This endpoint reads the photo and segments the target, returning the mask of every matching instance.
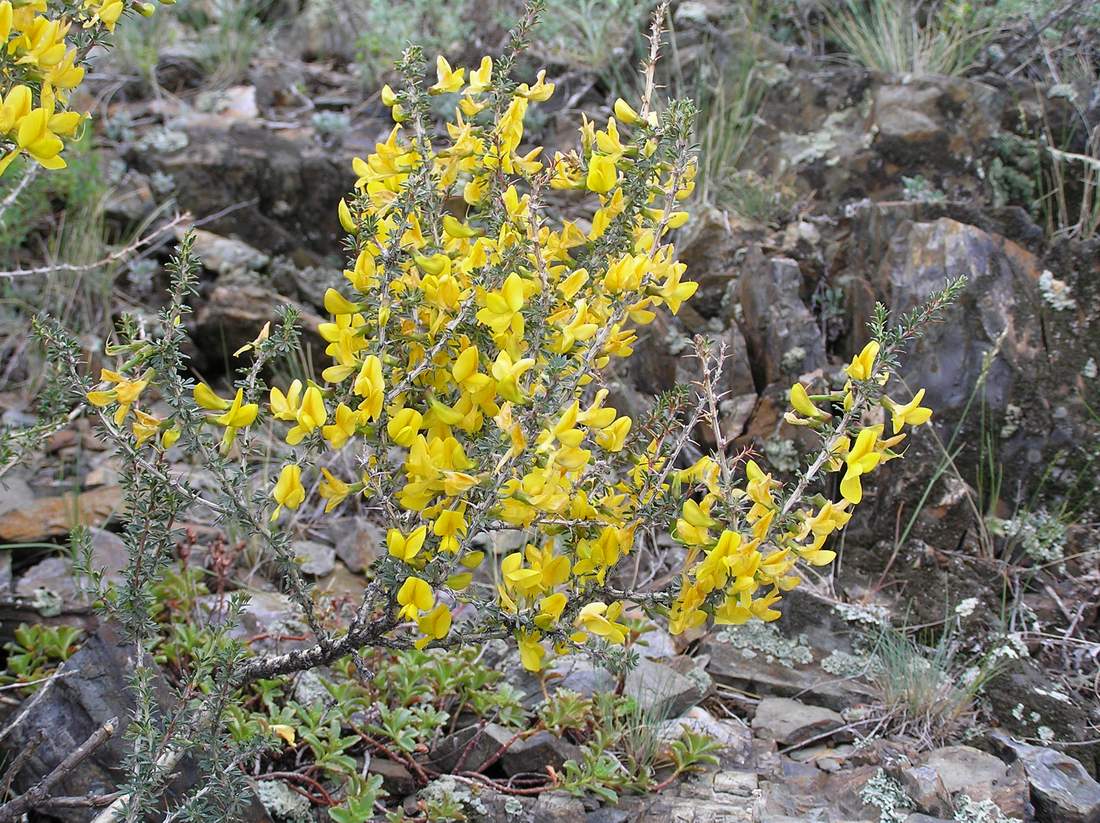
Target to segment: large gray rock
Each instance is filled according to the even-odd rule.
[[[348,162],[332,158],[307,136],[289,138],[248,122],[235,122],[220,116],[195,116],[191,120],[172,124],[168,130],[187,146],[185,151],[145,151],[137,159],[143,171],[169,174],[175,182],[175,197],[181,208],[199,217],[221,214],[205,228],[223,236],[233,235],[267,253],[280,253],[305,246],[326,255],[338,249],[344,233],[339,225],[336,210],[339,199],[350,190],[355,179]],[[228,209],[239,204],[249,204],[243,208]]]
[[[134,664],[132,647],[124,641],[114,627],[105,624],[58,670],[67,676],[55,678],[42,688],[47,692],[27,699],[34,702],[18,724],[12,727],[0,747],[11,758],[40,738],[14,783],[16,791],[23,791],[49,772],[111,718],[118,718],[118,731],[76,768],[63,776],[53,789],[54,796],[79,796],[111,793],[123,787],[128,776],[125,766],[130,745],[122,731],[137,707],[128,681]],[[198,778],[198,771],[188,757],[180,762],[165,796],[168,802],[184,796]],[[174,705],[169,685],[156,669],[149,683],[157,706],[164,712]],[[92,807],[51,810],[51,818],[68,823],[88,823],[100,812]],[[251,801],[241,821],[258,821],[267,819],[262,809]]]
[[[545,774],[548,766],[560,771],[567,760],[580,760],[582,756],[580,749],[568,741],[545,730],[540,730],[534,734],[516,741],[510,745],[501,758],[501,765],[507,775],[511,776],[519,774]]]
[[[1000,758],[969,746],[962,745],[945,747],[934,750],[927,755],[925,765],[937,774],[950,794],[966,790],[972,793],[979,787],[991,787],[1006,776],[1007,766]]]
[[[1079,761],[1056,750],[1021,743],[1002,735],[995,740],[1023,764],[1030,786],[1036,814],[1040,823],[1097,823],[1100,819],[1100,785],[1089,776]]]
[[[640,710],[658,719],[677,717],[704,698],[704,691],[698,682],[666,665],[643,657],[636,667],[627,673],[624,684],[623,694],[634,699]]]
[[[761,738],[773,740],[780,745],[796,745],[822,736],[844,724],[843,719],[839,713],[823,707],[810,706],[790,698],[766,697],[758,705],[752,723],[753,732]]]
[[[743,313],[741,328],[747,342],[749,357],[757,387],[763,387],[825,366],[824,340],[812,315],[800,297],[802,277],[797,263],[787,257],[765,258],[758,247],[753,247],[746,257],[740,283],[740,296]]]
[[[457,770],[478,770],[487,765],[492,758],[506,746],[517,742],[515,730],[507,728],[495,723],[489,723],[482,726],[473,726],[462,729],[442,739],[432,750],[427,765],[437,771],[445,773]]]

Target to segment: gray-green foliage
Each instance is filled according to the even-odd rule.
[[[454,0],[444,3],[433,0],[402,0],[396,3],[391,0],[364,0],[359,11],[364,23],[356,45],[356,56],[361,78],[366,87],[375,88],[389,77],[407,45],[412,41],[418,43],[427,55],[443,54],[449,56],[462,49],[472,36],[475,23],[473,12],[476,4],[469,0]]]

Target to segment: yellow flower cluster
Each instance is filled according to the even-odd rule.
[[[801,582],[795,568],[800,561],[816,566],[828,565],[836,554],[823,546],[830,536],[849,522],[852,506],[860,503],[863,495],[861,478],[883,463],[898,456],[894,449],[905,437],[901,428],[928,422],[932,410],[919,406],[924,394],[923,388],[907,404],[899,405],[884,396],[880,402],[892,415],[893,437],[883,438],[884,425],[863,426],[853,440],[847,430],[858,421],[845,418],[829,437],[812,471],[844,472],[840,483],[841,501],[821,500],[815,505],[802,505],[801,488],[784,498],[779,495],[782,485],[750,459],[746,465],[746,485],[733,493],[744,501],[742,518],[735,529],[727,528],[712,513],[728,496],[719,485],[719,468],[712,458],[706,456],[690,469],[679,473],[682,482],[700,482],[706,490],[701,500],[686,500],[673,534],[689,551],[678,597],[670,611],[670,629],[675,635],[699,625],[711,616],[719,624],[741,624],[754,617],[768,622],[781,616],[773,607],[783,593]],[[872,340],[845,369],[849,379],[842,392],[812,397],[800,382],[788,393],[792,409],[785,415],[788,424],[824,428],[833,415],[815,404],[828,402],[849,413],[855,406],[860,383],[876,390],[884,387],[891,373],[878,359],[880,344]]]
[[[209,424],[222,429],[221,452],[228,455],[239,431],[267,419],[292,455],[272,488],[272,522],[312,501],[331,512],[360,494],[389,519],[385,554],[373,570],[388,592],[390,614],[416,631],[418,647],[449,636],[456,603],[475,603],[481,628],[511,632],[527,669],[541,669],[549,652],[596,644],[624,644],[629,633],[622,614],[631,594],[613,588],[611,573],[634,549],[636,535],[673,507],[679,514],[672,531],[686,553],[678,590],[649,604],[667,609],[672,632],[680,633],[712,617],[721,624],[774,619],[780,594],[798,584],[797,564],[827,565],[835,555],[824,546],[862,497],[861,478],[895,455],[903,427],[928,421],[921,394],[900,405],[881,394],[890,373],[873,342],[848,365],[849,385],[831,395],[811,396],[801,384],[792,387],[789,423],[821,429],[825,444],[817,461],[790,492],[755,462],[748,460],[740,487],[722,456],[704,457],[688,469],[674,470],[678,449],[666,425],[641,425],[616,410],[598,374],[612,359],[631,356],[637,333],[663,307],[674,313],[696,291],[668,236],[688,219],[680,204],[693,191],[694,169],[684,111],[673,103],[659,118],[644,100],[638,111],[620,99],[603,127],[584,118],[577,148],[548,157],[523,147],[525,113],[555,92],[541,71],[534,82],[515,84],[486,56],[472,72],[438,58],[435,83],[424,92],[411,79],[403,91],[382,90],[396,125],[366,159],[354,159],[355,192],[338,206],[339,219],[354,240],[343,292],[330,288],[323,300],[331,319],[318,326],[331,362],[318,377],[271,388],[265,404],[247,402],[243,389],[227,400],[200,383],[193,393]],[[130,380],[104,371],[105,387],[88,396],[96,406],[116,405],[115,422],[121,425],[151,375]],[[489,558],[484,538],[503,529],[522,534],[521,547],[473,577]],[[817,471],[843,472],[839,503],[803,494]],[[428,95],[450,95],[454,112],[441,132],[427,121]],[[893,436],[862,420],[875,405],[892,413]],[[568,201],[571,220],[546,204],[548,198]],[[143,419],[133,423],[138,444],[147,427]],[[266,331],[240,352],[262,346]]]
[[[152,15],[153,4],[120,0],[67,0],[61,3],[49,3],[45,0],[0,0],[0,177],[19,154],[25,154],[47,169],[60,169],[67,165],[60,154],[64,148],[63,138],[73,138],[84,117],[77,112],[65,110],[72,92],[84,79],[84,60],[93,44],[102,42],[106,34],[112,33],[123,12],[129,8],[145,16]],[[75,45],[78,33],[81,45]],[[169,4],[175,0],[160,0]]]

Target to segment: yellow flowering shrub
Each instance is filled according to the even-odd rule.
[[[62,154],[66,139],[74,138],[84,118],[83,114],[68,109],[70,96],[84,79],[86,61],[92,49],[105,44],[123,15],[130,12],[148,16],[154,13],[154,5],[132,0],[67,0],[50,3],[45,0],[0,0],[0,178],[17,156],[25,155],[46,169],[63,169],[66,164]],[[175,0],[160,0],[168,5]]]
[[[821,448],[796,481],[786,486],[753,459],[735,460],[723,449],[686,467],[677,462],[691,433],[660,409],[642,421],[618,413],[600,373],[610,362],[631,356],[639,329],[664,310],[675,314],[697,289],[676,254],[671,234],[689,218],[683,205],[694,189],[690,102],[653,106],[651,85],[636,105],[617,100],[613,115],[596,123],[582,117],[576,147],[551,154],[525,143],[525,114],[556,92],[543,72],[521,84],[512,80],[515,52],[465,68],[437,58],[433,84],[420,84],[427,67],[413,48],[399,66],[407,83],[381,92],[396,124],[368,157],[354,160],[355,188],[337,209],[348,236],[347,286],[324,295],[330,319],[318,327],[331,363],[312,379],[257,390],[258,359],[229,398],[200,383],[192,399],[206,427],[195,453],[231,455],[252,448],[251,431],[273,427],[287,457],[270,489],[270,507],[256,526],[277,535],[300,510],[331,513],[366,504],[384,521],[386,554],[378,560],[353,632],[372,614],[390,644],[454,643],[511,635],[528,670],[540,670],[551,653],[584,648],[600,654],[627,641],[624,611],[631,603],[664,615],[673,634],[704,624],[775,619],[781,594],[800,583],[799,564],[827,565],[835,556],[826,543],[863,497],[862,479],[897,454],[906,428],[929,420],[920,396],[896,404],[883,393],[895,367],[897,350],[938,305],[890,330],[880,317],[873,341],[848,364],[846,386],[814,395],[800,384],[791,388],[788,422],[820,433]],[[123,363],[87,395],[109,427],[130,425],[137,445],[162,450],[179,436],[176,421],[155,419],[137,408],[156,376],[142,370],[144,348],[131,343]],[[669,589],[641,594],[616,587],[616,569],[652,529],[669,530],[682,547],[682,569]],[[520,533],[520,547],[500,557],[488,554],[489,536],[502,529]],[[701,381],[698,418],[718,415],[713,378]],[[810,486],[829,472],[841,478],[837,500]],[[333,641],[301,659],[320,662],[348,650]],[[451,116],[438,128],[431,117],[434,96],[444,96]],[[475,607],[459,634],[452,619],[462,603]],[[248,349],[260,357],[270,342],[267,328]]]

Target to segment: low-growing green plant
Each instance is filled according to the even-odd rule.
[[[83,630],[79,627],[62,625],[52,626],[41,624],[21,624],[14,630],[13,640],[4,644],[7,657],[4,668],[0,672],[0,684],[27,684],[23,693],[30,693],[77,650]]]

